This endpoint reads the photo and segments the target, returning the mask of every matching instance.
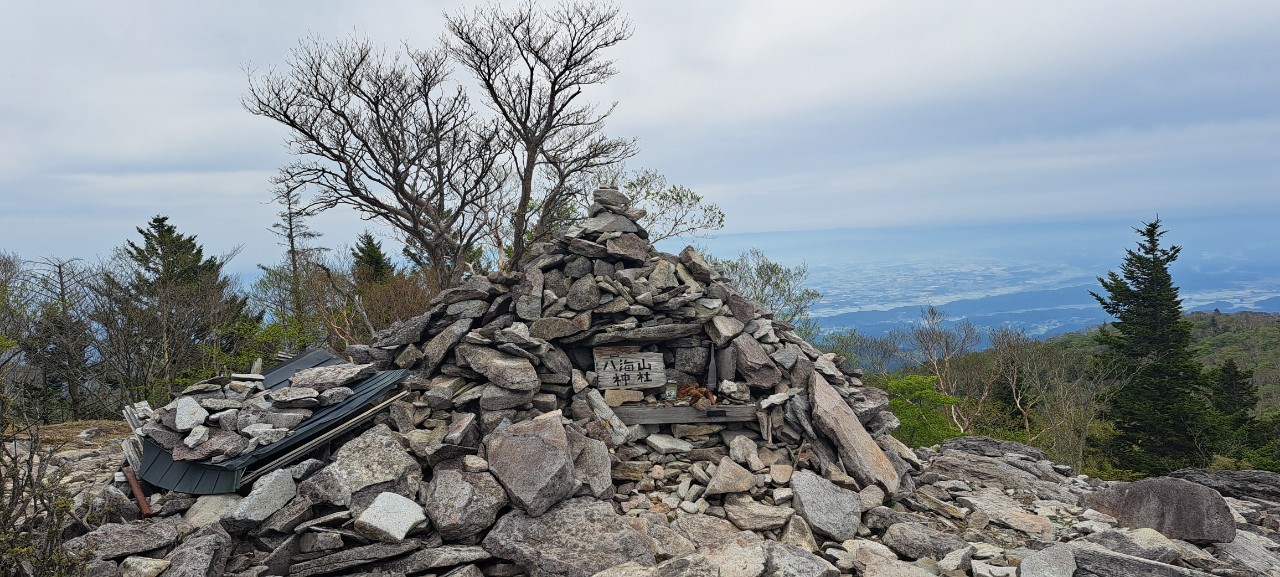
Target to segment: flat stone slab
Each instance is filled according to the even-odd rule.
[[[611,503],[587,497],[563,501],[539,517],[531,517],[522,511],[514,510],[500,518],[482,542],[482,547],[495,556],[513,561],[531,577],[588,577],[613,566],[633,561],[645,566],[655,566],[655,554],[649,538],[637,531],[616,514]]]

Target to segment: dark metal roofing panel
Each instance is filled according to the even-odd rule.
[[[407,370],[382,371],[352,387],[355,391],[354,395],[341,403],[318,409],[293,430],[292,434],[280,441],[260,448],[225,462],[230,467],[242,468],[284,452],[291,448],[301,444],[313,436],[333,426],[372,403],[410,374]]]
[[[195,494],[210,494],[235,492],[239,483],[240,471],[227,469],[220,464],[173,461],[171,453],[148,437],[142,437],[143,451],[142,464],[139,475],[150,484],[169,490]]]
[[[232,493],[238,489],[245,475],[246,469],[263,466],[286,455],[290,451],[324,435],[367,409],[410,374],[407,370],[382,371],[353,386],[354,395],[340,403],[320,408],[304,421],[285,439],[220,463],[173,461],[171,452],[147,437],[142,438],[144,450],[139,476],[153,485],[167,489],[194,494]],[[272,390],[286,384],[290,376],[301,369],[338,364],[344,362],[323,351],[313,351],[275,367],[264,376],[264,386]]]

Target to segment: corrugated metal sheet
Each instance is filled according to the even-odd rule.
[[[194,494],[210,494],[234,492],[242,485],[265,473],[288,464],[320,444],[351,429],[360,422],[372,417],[371,408],[410,373],[405,370],[381,372],[353,386],[355,394],[341,403],[318,409],[285,439],[221,463],[174,461],[170,452],[148,438],[143,437],[143,454],[139,477],[156,487]],[[338,364],[344,362],[323,351],[312,351],[272,368],[264,376],[264,386],[269,389],[287,386],[289,377],[301,369]]]

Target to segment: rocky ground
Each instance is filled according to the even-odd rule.
[[[723,282],[692,248],[674,256],[653,251],[625,195],[606,189],[597,192],[591,218],[540,250],[522,273],[477,278],[438,297],[431,311],[382,332],[372,344],[347,351],[354,363],[296,375],[287,389],[264,391],[251,374],[207,382],[151,413],[140,431],[172,449],[175,459],[218,461],[285,438],[317,408],[344,401],[369,371],[397,367],[414,371],[402,389],[410,392],[363,429],[339,438],[300,462],[258,478],[244,494],[194,496],[158,490],[149,497],[157,515],[143,520],[125,496],[119,451],[63,458],[81,510],[106,523],[90,532],[68,527],[67,549],[91,557],[93,576],[347,575],[550,576],[716,576],[1280,575],[1276,539],[1280,478],[1274,475],[1183,472],[1178,476],[1117,485],[1076,476],[1032,447],[977,437],[953,439],[936,448],[911,450],[888,435],[897,425],[883,392],[867,386]],[[635,385],[600,363],[599,348],[627,345],[661,371],[653,388]],[[618,414],[671,405],[693,406],[695,418],[660,424],[627,424]],[[669,399],[664,383],[713,385],[686,398]],[[747,421],[706,422],[724,406],[746,408]]]

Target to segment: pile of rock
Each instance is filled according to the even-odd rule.
[[[1015,575],[1103,575],[1109,563],[1146,575],[1252,575],[1280,571],[1269,521],[1280,506],[1172,488],[1199,500],[1178,502],[1203,523],[1180,533],[1189,520],[1166,513],[1142,516],[1174,501],[1142,498],[1151,485],[1108,488],[1071,473],[1031,447],[979,438],[955,439],[933,449],[910,450],[887,434],[897,425],[883,392],[867,386],[724,282],[693,249],[675,255],[656,253],[635,221],[643,214],[616,190],[598,190],[589,218],[537,252],[522,273],[475,278],[438,296],[431,310],[379,334],[373,343],[348,350],[354,363],[335,370],[356,373],[394,366],[414,370],[405,385],[411,392],[378,416],[373,427],[334,440],[328,452],[258,478],[247,496],[156,493],[151,502],[160,515],[145,521],[111,524],[68,541],[68,549],[93,555],[98,575],[381,575],[649,577],[684,575],[760,576],[867,575]],[[152,418],[147,427],[170,434],[176,456],[198,425],[235,436],[248,447],[259,422],[279,429],[278,414],[303,419],[339,381],[299,372],[283,395],[216,382],[187,394]],[[713,384],[720,403],[746,410],[749,419],[715,422],[708,399],[669,400],[667,384]],[[638,407],[660,410],[674,404],[696,404],[707,418],[628,425],[617,415]],[[621,347],[653,365],[644,371],[619,372],[601,364],[600,348]],[[204,416],[178,416],[180,409],[217,399],[240,402]]]
[[[290,386],[268,391],[262,387],[262,374],[237,374],[209,379],[186,388],[168,405],[154,410],[145,402],[135,404],[132,409],[144,422],[141,432],[171,452],[175,461],[208,461],[216,463],[282,440],[291,434],[292,430],[312,415],[314,409],[339,403],[354,394],[352,387],[378,371],[373,364],[358,365],[345,364],[305,369],[292,375]]]

